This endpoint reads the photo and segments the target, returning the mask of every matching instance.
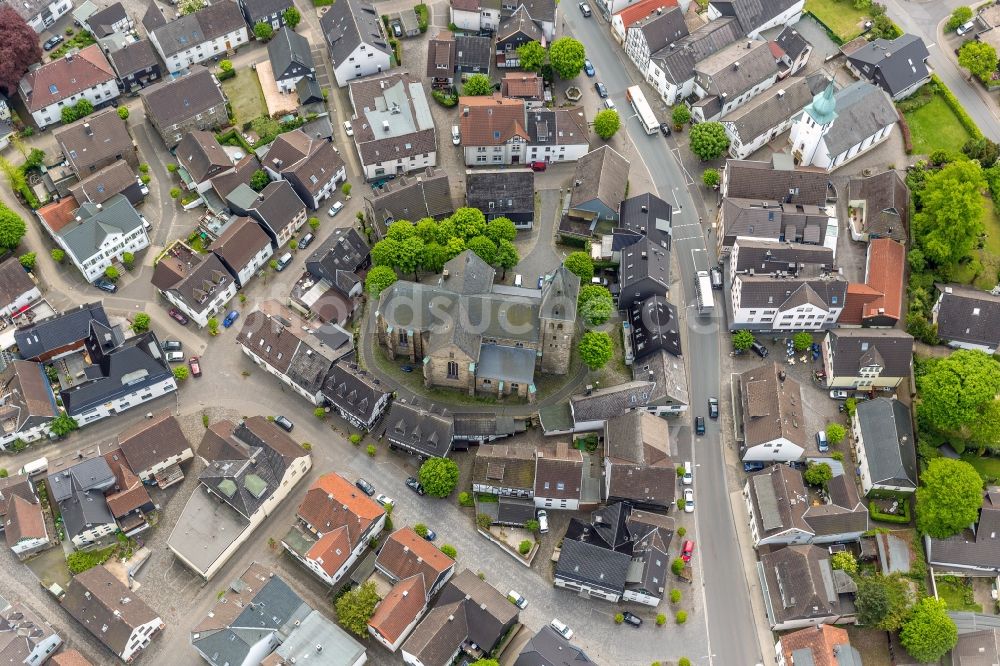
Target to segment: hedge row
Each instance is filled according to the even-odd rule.
[[[828,26],[815,14],[809,11],[804,11],[802,15],[810,16],[824,29],[832,41],[839,46],[841,46],[845,43],[843,39]]]
[[[961,125],[971,134],[973,138],[982,139],[983,135],[978,127],[965,110],[961,104],[950,90],[935,73],[931,78],[946,103],[956,115]]]
[[[897,108],[897,114],[904,142],[904,150],[907,155],[911,154],[913,150],[911,131],[904,114],[901,110]]]
[[[910,524],[909,505],[908,501],[903,503],[904,512],[903,516],[892,514],[882,513],[877,507],[874,501],[870,501],[869,506],[869,511],[871,519],[876,521],[900,524]]]

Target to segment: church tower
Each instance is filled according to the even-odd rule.
[[[543,288],[542,300],[539,312],[541,371],[548,374],[566,374],[569,368],[576,325],[576,308],[580,287],[580,278],[568,270],[564,266],[560,266],[551,277],[546,278]]]
[[[791,130],[790,137],[793,155],[798,163],[804,165],[809,165],[813,164],[816,153],[821,144],[823,139],[837,118],[833,80],[823,91],[814,96],[813,100],[804,110],[794,123]]]

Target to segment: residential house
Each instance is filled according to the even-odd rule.
[[[4,537],[7,545],[21,561],[50,546],[50,539],[45,522],[45,518],[34,483],[27,475],[19,474],[0,481],[0,531],[4,531]],[[5,645],[4,625],[0,614],[0,647]],[[39,661],[26,661],[22,663],[42,663]]]
[[[163,620],[133,591],[120,581],[103,565],[98,565],[73,577],[61,602],[66,611],[87,629],[102,644],[124,662],[130,662],[143,651],[165,626]]]
[[[868,509],[860,498],[852,475],[845,472],[842,465],[830,465],[837,470],[824,493],[814,493],[805,486],[801,472],[783,464],[774,464],[762,471],[750,475],[744,485],[743,494],[748,513],[750,533],[756,548],[773,545],[822,544],[856,541],[869,529]]]
[[[828,85],[829,80],[824,72],[817,72],[804,77],[793,77],[782,80],[765,92],[738,108],[722,116],[720,120],[730,140],[729,155],[737,159],[745,159],[791,127],[792,122],[811,100]]]
[[[122,455],[130,470],[143,482],[157,485],[161,489],[182,481],[184,477],[180,464],[192,458],[194,453],[176,418],[167,410],[162,410],[121,433],[116,440]]]
[[[872,400],[858,402],[855,416],[852,420],[851,426],[858,458],[862,489],[866,495],[873,489],[912,492],[917,488],[917,477],[916,447],[910,409],[900,401],[890,398],[880,397]]]
[[[339,183],[346,181],[346,165],[331,141],[312,138],[300,129],[279,135],[271,144],[262,160],[263,167],[274,180],[286,180],[301,200],[311,211],[320,208],[322,202],[331,196]]]
[[[519,47],[532,41],[541,43],[545,47],[548,43],[545,36],[537,24],[533,20],[522,3],[512,14],[501,22],[495,34],[495,44],[496,64],[497,68],[518,68],[520,63],[517,51]]]
[[[352,121],[354,140],[366,179],[373,180],[435,166],[437,157],[435,129],[422,82],[406,73],[386,75],[380,78],[350,83],[349,93],[356,116]]]
[[[468,446],[476,444],[488,443],[526,431],[527,427],[526,421],[522,418],[506,417],[487,412],[478,413],[471,412],[458,414],[453,417],[455,426],[454,431],[453,450],[468,450]]]
[[[995,578],[1000,572],[1000,558],[996,552],[997,534],[1000,523],[1000,493],[994,488],[988,488],[984,494],[984,498],[978,519],[972,527],[945,539],[937,539],[925,534],[924,541],[928,563],[937,571],[946,572],[961,576]]]
[[[333,365],[324,380],[321,391],[325,400],[335,408],[342,418],[351,423],[354,427],[370,431],[378,421],[387,407],[391,393],[378,379],[352,363],[341,362]]]
[[[723,255],[732,247],[737,237],[783,242],[804,243],[827,246],[836,251],[836,235],[827,232],[829,227],[837,224],[833,207],[804,204],[783,203],[777,200],[725,197],[719,210],[717,244]]]
[[[846,304],[839,320],[840,325],[859,325],[867,327],[894,327],[902,316],[903,291],[906,268],[906,251],[904,245],[890,238],[876,238],[869,241],[866,264],[866,278],[865,285],[868,289],[848,291]]]
[[[977,349],[989,354],[994,354],[1000,346],[1000,296],[958,284],[942,285],[936,285],[939,295],[932,309],[932,322],[937,326],[936,335],[951,347],[965,349]]]
[[[631,359],[635,364],[661,352],[666,352],[676,359],[682,355],[678,311],[677,307],[661,296],[653,295],[641,301],[634,301],[628,312],[628,320],[631,337]]]
[[[624,49],[626,54],[636,65],[641,73],[646,73],[651,54],[676,45],[681,40],[690,34],[684,19],[685,12],[674,3],[659,2],[654,8],[645,9],[645,3],[634,5],[622,12],[622,27],[624,31]],[[624,26],[624,17],[632,15],[640,10],[640,6],[646,11],[643,15],[632,19],[629,26]]]
[[[10,7],[37,33],[41,33],[52,26],[58,19],[73,9],[73,0],[27,0],[23,2],[8,3]]]
[[[477,449],[472,478],[473,492],[505,497],[514,497],[531,499],[534,495],[536,458],[535,447],[527,444],[497,444],[489,446],[482,446]]]
[[[235,281],[238,289],[244,288],[252,277],[264,268],[273,253],[270,239],[257,222],[247,217],[238,217],[227,226],[225,230],[211,246],[211,251],[219,260]]]
[[[654,607],[658,605],[664,595],[668,577],[670,542],[674,533],[674,520],[668,517],[637,511],[628,502],[618,502],[592,512],[589,523],[573,517],[563,539],[560,557],[554,568],[554,586],[574,591],[583,596],[614,602],[631,601]]]
[[[533,108],[528,110],[525,128],[529,136],[529,142],[525,155],[525,162],[557,162],[578,160],[590,151],[589,136],[589,128],[583,107],[571,107],[554,109]]]
[[[784,271],[767,274],[738,274],[732,277],[731,294],[733,318],[731,324],[732,328],[742,328],[759,331],[778,331],[789,332],[807,330],[822,330],[834,327],[845,308],[845,303],[848,299],[848,282],[839,274],[822,267],[806,266],[791,275]]]
[[[161,136],[168,149],[173,149],[185,135],[192,131],[219,128],[228,124],[227,100],[215,78],[209,69],[195,68],[194,73],[171,79],[143,89],[140,93],[146,117]]]
[[[700,121],[712,121],[724,116],[746,103],[775,84],[778,74],[778,67],[768,43],[763,41],[749,41],[737,42],[721,50],[697,64],[695,68],[695,93],[700,99],[691,105],[692,116]]]
[[[783,78],[790,75],[794,75],[806,65],[813,48],[803,35],[790,26],[786,26],[771,43],[775,56],[782,71],[778,78]]]
[[[651,193],[645,193],[624,199],[619,206],[618,228],[637,236],[645,236],[653,242],[663,248],[670,249],[673,211],[671,205],[662,199]],[[620,249],[618,259],[620,263]]]
[[[359,666],[366,661],[365,649],[345,632],[310,606],[279,576],[258,562],[252,562],[220,595],[212,611],[191,629],[191,645],[210,666],[255,666],[262,664],[273,666],[289,663],[296,656],[301,656],[303,642],[311,643],[307,656],[318,657],[321,653],[323,662],[338,666]]]
[[[177,240],[168,247],[155,266],[151,280],[153,285],[168,302],[189,317],[200,327],[208,326],[208,320],[223,310],[236,294],[238,287],[233,277],[215,254],[200,254],[181,241]]]
[[[694,93],[695,68],[696,64],[741,38],[741,29],[737,20],[733,17],[726,17],[709,22],[672,44],[650,53],[645,67],[639,67],[647,82],[653,86],[667,105],[679,104]],[[641,43],[632,48],[640,65],[645,49]],[[627,38],[638,39],[639,33],[633,28],[627,34]]]
[[[834,268],[834,251],[824,246],[756,239],[740,236],[734,244],[728,258],[730,275],[774,274],[780,271],[788,271],[792,276],[809,267],[828,270]]]
[[[48,663],[52,666],[93,666],[91,662],[84,657],[80,652],[74,649],[70,649],[61,651],[52,656]]]
[[[515,98],[523,101],[526,109],[530,110],[542,106],[545,100],[544,87],[544,81],[538,74],[526,72],[506,72],[501,80],[500,94],[502,98]]]
[[[113,163],[84,178],[74,185],[69,186],[69,192],[77,203],[103,204],[116,195],[123,195],[133,207],[145,200],[144,188],[148,193],[148,189],[126,161],[122,160]]]
[[[100,204],[84,203],[73,213],[68,213],[74,206],[64,204],[65,200],[45,206],[36,212],[51,237],[65,252],[67,256],[88,282],[103,276],[107,268],[121,261],[125,253],[136,253],[149,246],[149,239],[139,214],[125,196],[117,195]]]
[[[103,456],[94,455],[82,460],[77,459],[52,461],[46,482],[49,500],[57,505],[62,518],[66,536],[77,550],[101,541],[118,530],[118,526],[105,498],[106,494],[115,492],[116,480],[114,473]]]
[[[909,240],[909,191],[902,177],[894,169],[872,176],[851,178],[848,185],[848,216],[852,240],[865,242],[875,238],[890,238],[904,244]]]
[[[436,413],[402,401],[394,401],[386,421],[386,433],[391,449],[395,450],[400,449],[412,455],[416,455],[423,459],[435,457],[447,457],[451,448],[454,426],[452,418],[448,415]]]
[[[202,193],[202,199],[211,212],[226,219],[230,217],[233,212],[229,209],[228,196],[243,184],[249,187],[253,174],[262,167],[256,154],[250,153],[237,162],[233,171],[223,173],[210,180],[211,188]],[[250,194],[241,189],[248,199]]]
[[[0,312],[4,315],[13,315],[29,308],[31,304],[41,299],[41,292],[29,274],[14,256],[0,262]]]
[[[581,452],[564,441],[550,443],[546,442],[536,448],[536,456],[534,490],[535,507],[547,509],[563,509],[574,511],[580,509],[584,469],[584,459]]]
[[[473,660],[492,654],[512,628],[518,624],[519,611],[504,595],[467,568],[452,578],[442,590],[438,599],[402,646],[403,662],[412,666],[448,666],[457,658]]]
[[[293,91],[301,78],[315,78],[315,68],[308,40],[287,27],[282,27],[276,31],[267,45],[267,51],[274,79],[280,92],[289,93]],[[275,0],[282,4],[292,5],[285,0]]]
[[[378,13],[372,5],[358,0],[334,3],[320,18],[320,26],[328,47],[334,70],[334,76],[339,87],[346,87],[352,80],[388,71],[391,64],[391,51]]]
[[[156,507],[143,483],[130,468],[119,448],[112,448],[102,454],[114,477],[114,491],[104,496],[107,506],[115,520],[119,531],[128,537],[133,537],[149,528],[151,523],[145,517],[155,511]]]
[[[892,40],[880,38],[860,45],[853,41],[842,49],[846,56],[847,67],[856,77],[871,82],[884,90],[896,102],[909,96],[930,80],[931,72],[927,65],[929,57],[928,49],[920,37],[910,34],[904,34]]]
[[[306,270],[315,285],[314,290],[324,292],[322,307],[333,307],[339,312],[347,313],[345,318],[352,317],[360,305],[364,276],[371,263],[369,247],[355,228],[342,228],[336,230],[305,259]],[[309,307],[327,322],[335,319],[324,315],[323,308],[312,302]]]
[[[33,666],[45,663],[48,657],[64,643],[49,621],[37,614],[22,602],[15,602],[0,611],[0,648],[12,664],[22,664]]]
[[[82,180],[100,169],[123,160],[135,170],[139,164],[136,146],[129,133],[126,123],[118,115],[113,107],[92,114],[81,120],[57,130],[53,134],[59,148],[72,170]]]
[[[480,35],[455,35],[455,71],[460,74],[460,79],[465,80],[468,74],[481,73],[489,75],[494,54],[493,38]]]
[[[787,204],[816,206],[821,208],[825,205],[830,194],[829,175],[820,171],[797,166],[787,155],[775,153],[770,161],[728,160],[722,172],[721,196],[725,198],[774,201]]]
[[[262,416],[253,416],[234,426],[228,422],[209,428],[198,454],[210,461],[199,477],[199,487],[190,497],[168,539],[167,545],[179,560],[205,580],[211,579],[253,532],[279,505],[311,468],[311,457],[285,432]]]
[[[888,95],[880,88],[865,81],[858,81],[836,92],[832,83],[810,103],[793,124],[790,136],[793,156],[800,165],[817,167],[831,172],[871,149],[889,136],[898,119],[894,105]]]
[[[617,386],[595,389],[588,388],[585,394],[571,396],[569,402],[569,422],[572,432],[603,431],[608,420],[629,411],[637,409],[645,409],[654,388],[654,382],[643,379],[624,383]]]
[[[366,194],[364,200],[365,215],[379,237],[383,237],[388,226],[397,219],[415,221],[428,217],[440,219],[449,215],[455,210],[451,197],[449,177],[446,171],[428,167],[424,172],[409,176],[404,176],[386,182],[373,190],[371,195]]]
[[[676,0],[638,0],[613,13],[610,20],[613,35],[618,43],[623,46],[625,45],[627,31],[641,21],[655,14],[660,15],[678,5]]]
[[[535,209],[534,186],[534,171],[519,168],[518,170],[466,170],[466,191],[467,205],[483,212],[488,221],[502,216],[511,220],[517,229],[532,229]]]
[[[230,0],[222,0],[191,13],[181,15],[171,21],[152,27],[148,12],[143,21],[149,39],[172,75],[184,72],[195,65],[217,57],[234,54],[235,50],[249,41],[247,26],[238,5]]]
[[[550,626],[546,625],[542,628],[524,644],[513,666],[564,666],[569,663],[578,666],[592,666],[596,664],[579,648],[572,644]]]
[[[211,188],[211,178],[234,171],[233,160],[216,138],[212,132],[197,130],[185,135],[175,149],[179,176],[188,189],[201,193]]]
[[[858,587],[846,572],[831,567],[829,550],[815,545],[792,545],[761,553],[757,567],[760,588],[763,595],[768,624],[776,631],[803,628],[812,625],[854,622],[853,596]]]
[[[15,332],[14,340],[22,359],[28,361],[49,362],[85,350],[94,322],[102,329],[111,328],[101,302],[80,305],[59,314],[32,322],[18,328]]]
[[[804,8],[804,0],[713,0],[709,4],[707,14],[709,20],[713,21],[723,17],[735,17],[740,24],[745,35],[752,39],[757,37],[762,32],[774,27],[782,25],[793,25],[800,19]]]
[[[459,97],[461,142],[467,167],[488,164],[518,164],[526,161],[524,153],[531,138],[526,129],[524,101],[518,99],[502,98],[498,93],[493,96]]]
[[[64,56],[29,71],[18,83],[18,93],[28,113],[37,127],[43,129],[53,124],[61,122],[61,111],[66,106],[71,106],[85,98],[96,108],[112,103],[120,94],[114,71],[98,45],[94,44],[75,52],[67,52]]]
[[[287,24],[284,15],[287,10],[295,7],[293,0],[238,0],[239,7],[251,31],[259,23],[265,23],[270,25],[275,32]]]
[[[670,282],[669,268],[670,264],[670,251],[649,238],[645,237],[621,250],[621,258],[619,266],[619,291],[618,304],[620,309],[628,309],[654,296],[666,297]]]
[[[376,568],[395,585],[414,576],[422,577],[425,592],[424,603],[436,594],[454,573],[456,564],[454,560],[443,553],[435,546],[421,537],[411,527],[404,527],[393,532],[384,542],[378,554],[375,564]]]
[[[452,0],[450,7],[450,19],[459,29],[474,32],[486,31],[493,32],[499,26],[501,14],[501,0]]]
[[[604,431],[604,484],[603,493],[608,503],[626,502],[641,510],[667,512],[675,502],[677,473],[675,463],[671,460],[670,441],[667,421],[646,412],[632,411],[609,420]]]
[[[437,35],[428,40],[426,76],[431,79],[432,88],[447,88],[453,84],[456,67],[456,40],[451,30],[439,30]]]
[[[334,473],[327,473],[315,480],[306,493],[296,513],[298,521],[281,541],[284,549],[328,585],[335,585],[370,546],[370,541],[382,532],[386,518],[385,509],[358,489],[353,483]]]
[[[821,624],[782,635],[775,644],[776,666],[791,666],[804,660],[819,664],[825,663],[831,666],[862,664],[861,654],[851,645],[848,633],[845,629],[827,624]]]
[[[42,364],[29,361],[11,360],[0,373],[0,449],[5,450],[17,440],[27,443],[39,440],[49,435],[49,422],[60,414],[56,399]]]
[[[307,209],[288,181],[272,181],[260,193],[256,192],[246,184],[240,184],[226,197],[231,211],[240,216],[249,216],[258,222],[271,240],[272,249],[277,250],[290,241],[293,233],[302,228],[307,219]]]
[[[326,324],[317,326],[306,326],[304,322],[275,300],[260,303],[260,308],[247,315],[237,340],[243,352],[256,364],[277,377],[294,391],[318,407],[326,401],[322,392],[323,383],[333,364],[354,347],[348,343],[350,336],[343,329]]]
[[[822,344],[822,351],[828,388],[839,389],[843,388],[872,391],[878,388],[896,388],[904,378],[910,377],[912,367],[913,337],[898,329],[874,329],[840,328],[829,331]]]
[[[739,375],[739,385],[742,414],[742,460],[749,462],[781,462],[799,460],[808,445],[809,438],[805,429],[805,418],[799,382],[786,374],[777,363],[770,363],[745,372]]]
[[[116,33],[124,34],[134,32],[135,28],[135,22],[125,9],[121,2],[115,2],[87,16],[85,27],[91,32],[94,37],[100,39]]]
[[[426,593],[425,578],[421,572],[395,583],[386,595],[377,605],[374,613],[368,622],[368,633],[391,652],[395,653],[414,629],[425,611],[428,598]]]
[[[602,219],[618,223],[620,203],[624,200],[628,179],[629,161],[608,145],[603,145],[589,152],[577,161],[568,210],[559,224],[559,233],[564,235],[589,238],[597,224]]]

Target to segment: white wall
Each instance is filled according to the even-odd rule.
[[[64,642],[58,634],[53,633],[44,640],[36,644],[34,649],[24,663],[30,666],[36,666],[44,662]]]
[[[556,576],[553,582],[555,587],[573,590],[577,592],[583,591],[591,598],[599,599],[607,601],[616,602],[622,598],[621,594],[608,592],[604,590],[595,589],[575,581],[565,580]]]
[[[239,284],[245,287],[253,276],[265,265],[270,257],[273,256],[274,250],[268,242],[255,256],[251,258],[247,264],[239,269],[238,278]]]
[[[451,22],[464,31],[477,32],[484,27],[479,13],[470,11],[460,10],[450,7],[451,17]]]
[[[67,255],[88,282],[103,276],[105,269],[111,266],[114,260],[120,260],[124,252],[137,252],[149,246],[149,238],[143,226],[139,226],[127,234],[117,233],[106,236],[100,247],[94,255],[87,257],[80,257],[75,254],[71,246],[58,234],[54,234],[55,241],[65,250]]]
[[[787,462],[801,459],[805,449],[782,436],[766,443],[749,447],[744,454],[742,460],[746,462]]]
[[[114,77],[91,88],[63,99],[63,105],[56,103],[48,106],[31,114],[34,121],[41,130],[53,124],[61,123],[61,110],[67,106],[71,106],[82,99],[88,99],[95,108],[101,104],[106,103],[118,97],[120,93],[116,80]]]
[[[113,533],[117,530],[117,524],[114,522],[105,524],[95,525],[90,528],[83,531],[70,539],[76,549],[82,548],[104,537]]]
[[[36,285],[27,291],[17,296],[2,312],[5,314],[11,314],[41,298],[41,293],[38,287]]]
[[[573,499],[555,499],[536,495],[534,501],[536,508],[577,511],[579,507],[579,500],[575,498]]]
[[[390,68],[390,55],[367,44],[362,43],[346,60],[334,66],[334,73],[339,87],[346,87],[352,80],[381,72],[387,72]]]
[[[294,382],[286,375],[282,373],[267,362],[262,358],[253,353],[245,344],[239,344],[242,351],[256,364],[261,367],[291,388],[298,394],[316,406],[321,406],[324,401],[322,393],[318,390],[314,393],[310,393]]]
[[[89,424],[113,414],[119,413],[176,390],[177,384],[172,376],[155,385],[133,392],[123,397],[90,410],[72,415],[82,425]]]
[[[553,162],[574,161],[578,160],[589,151],[589,144],[573,144],[569,145],[528,145],[524,160],[527,162],[536,161]]]
[[[73,4],[71,0],[56,0],[47,6],[50,15],[47,20],[44,20],[41,12],[27,21],[28,25],[34,29],[37,33],[41,33],[48,27],[54,24],[59,18],[67,13],[73,8]]]
[[[44,546],[50,542],[47,536],[43,538],[23,539],[14,544],[11,549],[16,555],[20,556],[25,553],[30,553]]]
[[[217,56],[223,57],[228,50],[235,49],[248,42],[248,31],[245,25],[238,29],[217,38],[194,45],[184,51],[168,56],[164,52],[156,37],[155,33],[151,32],[149,38],[166,65],[168,70],[171,74],[183,71],[195,64],[203,62]]]
[[[139,626],[134,629],[124,650],[119,656],[126,662],[131,661],[134,656],[148,646],[153,636],[157,630],[164,626],[164,623],[160,617],[156,617],[149,622]],[[91,630],[96,632],[96,627]]]
[[[386,175],[395,174],[399,173],[402,168],[402,173],[406,173],[417,170],[423,170],[430,166],[436,166],[436,151],[432,151],[425,157],[421,154],[400,159],[383,161],[380,166],[374,163],[363,165],[366,180],[374,180]]]
[[[33,442],[48,436],[49,432],[49,422],[24,431],[6,434],[0,437],[0,450],[6,450],[6,447],[18,438],[27,443]]]
[[[175,464],[179,464],[184,461],[191,459],[194,456],[192,448],[188,447],[179,455],[171,456],[164,460],[153,465],[149,468],[141,471],[136,470],[136,475],[143,481],[152,481],[155,475],[161,471],[166,469]]]
[[[223,310],[228,302],[236,295],[238,289],[235,281],[231,280],[213,298],[205,303],[200,311],[196,311],[172,291],[159,291],[163,296],[172,304],[185,314],[200,327],[207,326],[208,320]]]

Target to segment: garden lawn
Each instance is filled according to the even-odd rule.
[[[255,71],[245,69],[240,71],[238,75],[222,82],[223,89],[231,104],[236,122],[238,126],[268,113],[261,87]]]
[[[929,155],[936,150],[944,150],[950,153],[957,152],[971,136],[960,123],[957,117],[940,95],[935,94],[928,103],[913,111],[906,113],[905,117],[910,128],[914,154]]]
[[[970,452],[966,452],[961,455],[961,459],[973,466],[980,475],[985,479],[1000,479],[1000,458],[989,456],[980,456]]]
[[[997,276],[1000,269],[1000,220],[994,203],[988,195],[984,195],[984,209],[983,222],[986,238],[983,250],[973,250],[974,255],[978,258],[983,267],[978,276],[972,274],[973,268],[971,264],[961,265],[955,272],[954,278],[958,282],[964,284],[970,284],[982,290],[991,290],[996,284]],[[1000,477],[1000,473],[994,476]]]
[[[949,610],[956,611],[968,611],[982,613],[982,606],[972,601],[971,580],[948,576],[939,578],[935,581],[939,598],[945,601]]]
[[[845,43],[855,38],[861,34],[864,22],[867,18],[867,13],[863,10],[856,10],[851,0],[806,0],[805,9],[816,17],[839,37]]]

